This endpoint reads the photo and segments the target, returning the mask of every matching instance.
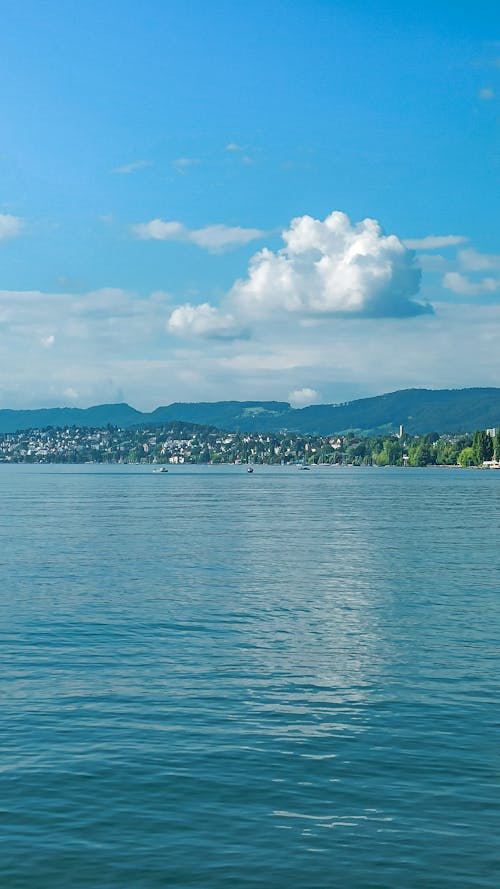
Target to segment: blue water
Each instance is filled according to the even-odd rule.
[[[0,885],[9,889],[201,887],[226,889],[401,889],[499,886],[500,684],[499,526],[500,473],[476,471],[320,468],[304,474],[291,468],[259,468],[250,476],[240,467],[172,467],[168,475],[153,475],[149,467],[0,466],[0,659]]]

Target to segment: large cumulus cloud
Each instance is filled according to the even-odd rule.
[[[172,316],[169,327],[173,333],[189,335],[215,335],[218,326],[227,331],[229,313],[233,328],[263,319],[301,316],[305,318],[319,316],[410,317],[433,311],[430,305],[415,298],[419,292],[421,272],[414,255],[395,235],[385,235],[377,220],[367,219],[353,225],[345,213],[333,212],[322,221],[306,215],[293,220],[283,235],[284,246],[275,253],[266,247],[251,258],[247,278],[235,281],[221,309],[213,309],[209,332],[204,324],[197,324],[197,314],[207,315],[207,304],[197,307],[189,306],[190,311],[182,314],[185,323],[181,325],[179,311]]]

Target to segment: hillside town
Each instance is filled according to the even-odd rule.
[[[500,457],[500,435],[497,429],[480,430],[472,435],[441,435],[434,433],[422,436],[407,436],[402,426],[397,434],[369,438],[349,433],[344,436],[314,436],[290,432],[276,433],[255,433],[227,432],[213,428],[178,422],[156,427],[138,427],[125,429],[111,426],[95,429],[70,427],[23,431],[0,435],[0,463],[74,463],[197,464],[285,464],[302,463],[306,464],[391,465],[409,466],[448,465],[497,467]]]
[[[123,429],[109,426],[101,429],[75,428],[53,428],[0,435],[0,462],[45,463],[133,463],[156,464],[211,463],[278,463],[305,460],[313,462],[330,459],[342,448],[342,438],[323,439],[318,437],[290,434],[233,433],[190,424],[172,423],[165,427]]]

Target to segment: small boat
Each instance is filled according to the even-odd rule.
[[[297,469],[301,470],[302,471],[308,471],[310,470],[310,466],[306,464],[297,464]]]
[[[253,473],[254,471],[253,467],[248,467],[247,469],[247,473]]]
[[[156,469],[153,470],[153,473],[157,474],[168,473],[168,469],[167,468],[163,466],[162,468]]]

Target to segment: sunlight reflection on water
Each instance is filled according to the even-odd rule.
[[[8,888],[205,886],[206,887],[331,887],[390,889],[437,886],[496,887],[500,861],[496,839],[499,773],[498,744],[498,550],[491,545],[491,531],[498,526],[500,474],[438,470],[319,470],[301,474],[285,468],[260,468],[250,477],[239,467],[176,468],[163,479],[140,467],[1,467],[2,734],[0,768],[3,831],[1,872]]]

